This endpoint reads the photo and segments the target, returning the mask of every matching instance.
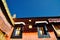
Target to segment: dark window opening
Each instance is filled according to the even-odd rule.
[[[15,25],[11,38],[22,38],[22,27],[20,26]]]
[[[38,33],[38,38],[49,38],[50,36],[48,32],[48,30],[46,26],[47,25],[42,25],[44,26],[39,26],[37,27]]]

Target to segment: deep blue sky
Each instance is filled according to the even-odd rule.
[[[6,0],[7,3],[12,16],[14,14],[16,13],[17,17],[17,18],[26,17],[38,17],[51,16],[60,16],[60,0]]]

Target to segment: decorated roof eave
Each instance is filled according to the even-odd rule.
[[[2,0],[1,3],[2,4],[4,4],[2,6],[3,12],[6,18],[10,24],[14,25],[14,22],[9,10],[7,5],[6,0]],[[4,8],[4,9],[3,10],[3,8]],[[4,13],[4,11],[5,11],[5,12]]]

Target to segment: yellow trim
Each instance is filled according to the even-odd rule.
[[[9,10],[7,5],[6,0],[2,0],[4,6],[9,17],[13,25],[14,25],[14,22]]]

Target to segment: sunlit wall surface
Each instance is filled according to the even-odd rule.
[[[7,3],[9,8],[12,15],[16,13],[17,17],[17,18],[26,17],[38,17],[51,16],[60,16],[60,0],[6,0]]]

